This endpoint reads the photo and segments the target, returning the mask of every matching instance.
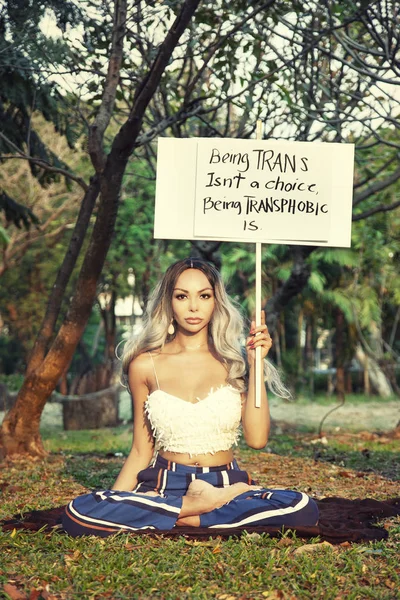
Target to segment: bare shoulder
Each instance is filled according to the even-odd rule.
[[[143,353],[138,356],[131,361],[129,365],[128,372],[129,379],[133,379],[138,382],[146,383],[148,380],[152,370],[151,358],[149,353]]]

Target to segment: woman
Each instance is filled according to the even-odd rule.
[[[187,259],[176,263],[168,269],[149,301],[143,330],[140,336],[126,344],[123,357],[123,367],[133,399],[134,413],[133,445],[112,490],[94,492],[77,498],[69,504],[63,522],[65,529],[73,535],[94,534],[104,536],[119,530],[159,529],[166,530],[184,525],[213,528],[264,525],[277,526],[316,525],[319,512],[314,501],[301,492],[265,489],[255,485],[247,473],[239,468],[233,456],[232,447],[237,441],[241,423],[245,441],[251,448],[263,448],[267,442],[270,425],[269,407],[264,381],[261,386],[261,408],[255,408],[255,348],[260,347],[263,360],[273,345],[262,313],[262,325],[256,327],[253,321],[246,342],[246,360],[240,348],[243,319],[226,294],[220,275],[212,265],[197,259]],[[266,362],[268,384],[279,396],[286,393],[275,369]]]

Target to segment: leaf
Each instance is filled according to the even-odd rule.
[[[10,600],[27,600],[27,598],[26,594],[21,591],[15,586],[11,584],[7,583],[6,583],[3,588],[4,592],[12,599]]]
[[[0,244],[4,246],[7,246],[9,243],[10,239],[5,229],[0,225]]]
[[[204,542],[196,540],[185,540],[185,545],[193,546],[208,547],[214,547],[216,543],[212,542]]]
[[[43,593],[42,591],[37,589],[32,589],[29,596],[29,600],[42,600],[45,596],[43,595],[47,593],[45,592]]]
[[[260,534],[256,532],[248,533],[246,531],[244,538],[245,541],[253,542],[257,542],[260,540],[261,536]]]
[[[310,444],[320,444],[325,445],[325,446],[329,444],[328,440],[325,435],[324,437],[316,438],[310,440]]]
[[[383,550],[381,549],[377,549],[366,547],[360,547],[362,548],[357,548],[357,552],[364,554],[369,554],[378,555],[383,553]]]
[[[298,555],[300,555],[306,553],[313,553],[322,549],[323,548],[328,547],[332,549],[332,550],[335,549],[333,545],[326,541],[324,541],[320,543],[310,544],[306,544],[301,546],[294,550],[293,554]]]
[[[354,472],[343,470],[337,472],[337,475],[341,477],[348,478],[353,478],[357,477],[357,473],[356,475]]]

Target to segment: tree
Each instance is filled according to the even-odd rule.
[[[393,134],[400,126],[397,110],[396,87],[400,84],[397,54],[399,35],[396,19],[396,4],[390,1],[333,3],[326,0],[320,2],[275,4],[267,13],[255,13],[250,21],[245,14],[241,23],[234,23],[228,37],[220,34],[224,23],[211,14],[204,30],[209,34],[199,41],[198,60],[194,59],[189,48],[182,52],[182,60],[172,64],[156,93],[144,118],[147,126],[146,141],[150,141],[168,126],[175,137],[212,136],[248,138],[253,135],[257,119],[264,121],[264,137],[308,141],[352,142],[356,144],[357,178],[354,188],[354,221],[362,220],[380,212],[393,211],[400,205],[399,200],[377,202],[377,193],[392,186],[400,177],[397,156],[399,145]],[[268,302],[267,311],[271,332],[275,328],[281,311],[306,285],[310,272],[307,258],[313,250],[307,246],[290,247],[293,267],[290,276]],[[151,35],[137,48],[143,57],[152,44]],[[375,157],[385,154],[385,161],[371,162],[371,148],[377,150]],[[189,104],[195,112],[192,119],[187,119],[183,108]],[[205,244],[195,243],[200,254],[209,247]],[[150,146],[146,151],[150,161],[155,155]],[[230,60],[226,61],[227,48]]]
[[[392,211],[400,207],[400,202],[387,195],[382,202],[377,202],[378,192],[388,189],[399,180],[400,170],[397,157],[399,146],[392,133],[400,129],[400,120],[397,111],[396,89],[400,84],[397,54],[399,31],[396,21],[397,9],[394,2],[386,1],[360,3],[359,8],[351,11],[351,2],[337,4],[326,1],[317,3],[309,2],[309,10],[297,12],[297,19],[280,18],[285,28],[275,32],[289,47],[288,53],[299,53],[293,67],[284,71],[284,84],[279,83],[281,99],[286,101],[281,121],[267,122],[267,137],[279,135],[284,120],[292,127],[292,139],[343,142],[350,141],[356,144],[356,158],[358,177],[354,185],[353,222],[360,221],[378,213]],[[295,294],[299,293],[308,280],[310,269],[307,258],[314,249],[307,247],[293,247],[293,269],[289,278],[267,305],[270,327],[274,329],[279,312]],[[371,147],[375,152],[376,161],[371,162]],[[379,154],[384,154],[386,158],[382,165]]]
[[[57,132],[63,134],[72,148],[78,136],[78,130],[68,110],[69,105],[68,98],[60,93],[55,83],[48,79],[49,68],[63,65],[69,53],[67,45],[61,40],[55,41],[45,37],[40,28],[40,21],[48,10],[52,10],[58,26],[65,30],[67,24],[76,25],[82,18],[81,12],[72,1],[42,0],[38,3],[31,0],[4,0],[0,10],[0,76],[2,84],[0,91],[0,152],[2,161],[16,159],[28,161],[32,174],[44,187],[62,174],[70,179],[76,179],[63,160],[44,143],[32,117],[36,111],[55,126]],[[4,211],[7,221],[19,227],[23,224],[27,228],[38,223],[38,219],[33,211],[22,203],[12,198],[3,185],[0,189],[0,211]]]
[[[115,308],[116,299],[130,296],[136,300],[144,311],[150,291],[172,261],[189,255],[190,242],[181,242],[153,239],[155,182],[145,160],[138,159],[134,174],[126,174],[124,188],[121,198],[115,228],[110,247],[98,285],[98,304],[101,312],[103,328],[106,339],[106,357],[114,358],[117,339]]]
[[[286,137],[293,139],[348,139],[351,134],[349,123],[369,107],[363,99],[364,87],[350,104],[353,113],[346,112],[357,81],[366,77],[357,60],[351,61],[345,52],[349,30],[363,33],[368,60],[382,62],[389,74],[397,32],[383,19],[383,41],[377,58],[375,52],[376,41],[368,28],[368,18],[375,23],[380,16],[371,13],[371,5],[347,3],[338,11],[337,5],[310,3],[306,11],[296,3],[271,1],[246,3],[241,0],[200,3],[196,0],[150,3],[115,0],[113,14],[109,14],[110,4],[86,3],[87,7],[96,9],[102,18],[91,17],[85,29],[84,49],[72,51],[69,74],[87,72],[87,79],[80,89],[91,97],[85,102],[94,112],[81,111],[88,124],[88,149],[94,172],[89,183],[80,182],[85,192],[76,226],[50,298],[46,314],[28,366],[27,375],[14,408],[5,418],[1,431],[1,444],[4,454],[23,452],[42,455],[43,451],[38,429],[41,411],[50,393],[69,362],[89,315],[115,223],[121,187],[129,158],[134,153],[133,168],[137,157],[155,153],[151,141],[162,134],[186,135],[191,134],[252,136],[258,115],[266,122],[265,135],[272,138],[286,127]],[[68,313],[57,333],[53,334],[64,291],[81,249],[96,199],[97,216]],[[294,248],[295,269],[280,293],[279,310],[304,284],[308,276],[304,248]],[[314,49],[325,61],[325,66],[315,88],[309,88],[316,74],[309,66],[315,63]],[[121,125],[116,134],[108,139],[107,131],[113,115]],[[368,75],[372,90],[377,81],[374,62]],[[330,101],[336,109],[325,120]],[[339,73],[329,86],[329,73]],[[75,105],[81,110],[82,99],[76,98]],[[371,133],[366,120],[363,131]],[[327,88],[331,100],[324,100]],[[123,44],[131,51],[123,54]],[[300,109],[296,114],[293,98]],[[327,48],[334,51],[327,59]],[[335,124],[339,115],[343,125]],[[390,185],[386,178],[380,186]],[[382,53],[389,43],[389,52]],[[382,208],[392,211],[393,205]],[[313,98],[319,102],[316,110]]]
[[[0,212],[0,223],[7,234],[7,240],[0,249],[0,278],[9,270],[17,268],[23,257],[32,246],[45,239],[52,244],[56,244],[64,237],[67,230],[74,225],[80,201],[81,189],[76,183],[65,182],[64,178],[52,181],[43,186],[32,173],[28,162],[23,160],[6,160],[2,166],[0,174],[0,185],[10,194],[8,202],[3,213]],[[79,163],[80,152],[73,152],[68,147],[65,137],[55,134],[53,125],[36,118],[34,121],[36,130],[47,147],[62,160],[67,160],[71,166],[78,170],[82,171],[82,167]],[[12,202],[11,198],[19,198],[19,207],[12,214],[8,214]],[[21,213],[22,208],[26,211]]]
[[[154,92],[174,50],[198,6],[198,1],[189,0],[183,3],[145,76],[136,89],[135,99],[125,123],[120,129],[113,142],[110,152],[106,155],[104,147],[104,133],[111,119],[120,73],[123,56],[123,44],[126,32],[127,4],[126,0],[116,0],[115,5],[112,42],[107,76],[99,109],[89,132],[88,146],[95,173],[81,204],[93,206],[94,201],[100,192],[96,221],[68,313],[48,352],[46,352],[51,331],[46,332],[35,346],[35,355],[32,359],[28,373],[14,406],[4,419],[1,430],[1,444],[4,454],[23,452],[40,455],[44,453],[39,433],[39,421],[44,404],[71,358],[89,316],[96,293],[96,285],[106,256],[115,222],[122,180],[128,160],[140,131],[144,112]],[[53,323],[57,310],[53,310],[44,318]]]

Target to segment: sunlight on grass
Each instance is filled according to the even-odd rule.
[[[201,541],[120,534],[104,539],[94,537],[73,539],[59,533],[12,531],[0,533],[0,596],[9,600],[19,591],[29,598],[53,600],[86,599],[195,599],[201,600],[304,599],[333,600],[337,598],[391,600],[396,597],[399,587],[398,553],[400,548],[400,519],[387,520],[390,536],[386,542],[332,545],[319,543],[318,539],[304,541],[289,533],[273,540],[267,535],[245,534],[240,538],[217,538]],[[399,493],[398,442],[389,438],[383,443],[377,439],[365,440],[352,434],[328,437],[328,445],[312,443],[313,435],[274,431],[264,451],[250,450],[242,442],[235,453],[241,464],[264,483],[308,490],[312,493],[355,497],[359,493],[380,498]],[[48,508],[65,504],[70,498],[91,488],[109,487],[115,478],[130,447],[133,426],[127,425],[111,429],[61,432],[44,428],[45,445],[52,453],[47,459],[39,461],[10,461],[3,464],[0,483],[3,493],[0,515],[4,518],[36,508]]]

